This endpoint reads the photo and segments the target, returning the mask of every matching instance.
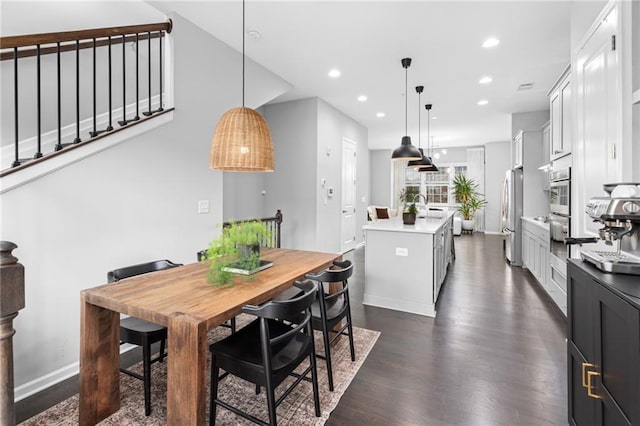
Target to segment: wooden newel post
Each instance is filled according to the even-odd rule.
[[[25,307],[24,278],[24,268],[11,253],[18,245],[8,241],[0,241],[0,426],[15,426],[14,389],[13,350],[12,338],[15,333],[13,326],[13,319],[18,315],[18,311]]]

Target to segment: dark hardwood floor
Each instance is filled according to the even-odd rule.
[[[477,234],[455,237],[457,258],[450,267],[437,307],[436,319],[362,305],[364,281],[364,249],[357,249],[354,254],[356,267],[350,290],[354,325],[380,331],[381,336],[329,419],[328,425],[358,424],[383,425],[534,425],[567,424],[566,349],[566,319],[527,270],[506,265],[501,236]]]
[[[355,271],[351,281],[351,296],[354,325],[383,332],[379,339],[328,421],[327,425],[516,425],[520,426],[566,424],[566,331],[565,318],[529,272],[505,263],[502,246],[502,236],[477,234],[455,237],[457,259],[451,265],[437,305],[437,318],[431,318],[362,305],[364,285],[364,247],[355,251]],[[77,376],[16,404],[17,421],[28,418],[77,392]],[[124,356],[121,363],[128,366],[140,360],[140,354],[133,350]]]

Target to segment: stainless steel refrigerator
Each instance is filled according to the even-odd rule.
[[[522,242],[521,217],[523,213],[523,171],[521,167],[515,169],[507,170],[505,180],[503,187],[501,215],[502,227],[502,232],[505,237],[505,251],[506,259],[514,266],[522,266]]]

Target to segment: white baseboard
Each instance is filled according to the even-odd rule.
[[[36,379],[14,388],[15,402],[17,402],[31,396],[67,379],[79,374],[79,362],[75,362]],[[136,347],[135,345],[123,344],[120,348],[120,354],[124,353]]]

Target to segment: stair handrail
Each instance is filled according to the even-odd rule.
[[[166,21],[161,23],[143,24],[124,26],[108,27],[93,29],[43,33],[26,35],[20,35],[0,37],[0,49],[31,46],[61,42],[66,42],[98,38],[103,38],[136,33],[143,33],[157,31],[165,31],[171,34],[172,26],[172,19]]]

